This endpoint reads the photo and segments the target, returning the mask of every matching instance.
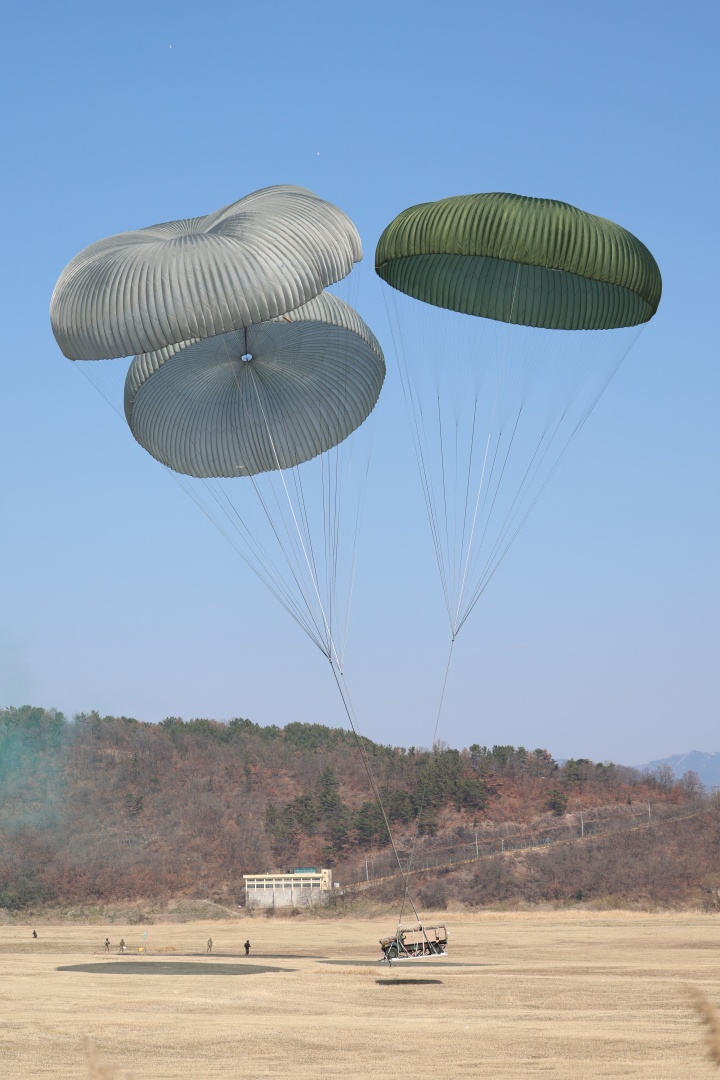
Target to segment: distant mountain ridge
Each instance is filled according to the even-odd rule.
[[[689,752],[672,755],[666,758],[653,761],[638,767],[642,770],[653,770],[659,766],[666,765],[670,767],[678,779],[687,771],[692,771],[696,772],[707,789],[720,786],[720,752],[703,752],[695,750]]]

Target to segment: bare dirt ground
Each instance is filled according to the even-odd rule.
[[[366,964],[378,955],[377,938],[392,929],[392,920],[251,919],[142,926],[37,926],[38,940],[32,940],[32,926],[0,925],[0,1077],[4,1080],[82,1080],[90,1076],[149,1080],[326,1076],[346,1080],[407,1077],[578,1078],[708,1078],[720,1075],[707,1057],[702,1028],[683,987],[695,985],[720,1005],[720,918],[695,914],[564,913],[443,915],[451,931],[448,960],[392,967]],[[97,1065],[88,1062],[87,1038],[94,1042]],[[253,944],[250,960],[245,960],[242,945],[247,936]],[[129,948],[124,957],[117,954],[121,936]],[[109,956],[102,949],[107,935],[113,944]],[[213,938],[213,955],[206,955],[207,938]],[[320,957],[352,963],[323,963]],[[81,970],[100,964],[107,970]]]

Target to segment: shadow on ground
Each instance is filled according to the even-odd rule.
[[[292,960],[303,959],[323,961],[328,959],[324,956],[306,953],[278,954],[253,953],[252,960]],[[214,952],[210,954],[204,951],[196,952],[180,952],[174,953],[175,956],[194,957],[207,957],[228,959],[244,957],[244,953],[232,953]]]
[[[385,986],[427,985],[442,985],[442,980],[438,979],[431,979],[421,978],[417,979],[401,978],[395,979],[391,978],[389,979],[377,979],[375,984]]]
[[[238,964],[216,963],[210,961],[206,963],[174,961],[138,960],[125,960],[63,966],[57,968],[58,971],[113,975],[120,974],[147,975],[216,975],[229,976],[255,974],[280,971],[290,971],[294,969],[280,968],[255,964]]]

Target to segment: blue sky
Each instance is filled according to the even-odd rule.
[[[717,139],[719,10],[713,3],[461,3],[203,3],[14,5],[3,42],[4,192],[2,400],[0,406],[0,704],[53,704],[69,713],[94,708],[156,721],[168,715],[344,722],[327,665],[189,500],[133,441],[126,427],[56,348],[46,312],[54,282],[66,262],[86,244],[114,232],[207,212],[268,184],[291,183],[307,187],[346,209],[359,228],[365,248],[355,303],[387,349],[390,374],[380,402],[348,667],[362,730],[382,742],[428,744],[447,647],[447,631],[379,284],[371,271],[374,246],[384,226],[408,204],[474,191],[506,191],[561,199],[622,223],[652,249],[664,276],[663,300],[459,638],[440,735],[453,745],[511,743],[633,763],[688,749],[718,750],[718,546]]]

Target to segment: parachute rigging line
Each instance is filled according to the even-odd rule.
[[[281,468],[275,445],[262,402],[259,395],[254,372],[251,368],[250,374],[254,391],[261,411],[277,468],[279,472],[292,517],[294,522],[323,620],[327,637],[327,654],[330,660],[334,656],[340,670],[342,670],[341,662],[335,646],[331,629],[320,594],[317,579],[317,569],[314,558],[310,558],[290,496],[285,479],[284,472]],[[305,508],[302,486],[300,485],[301,505]]]
[[[572,441],[584,425],[640,333],[642,326],[613,331],[554,331],[496,323],[488,329],[487,320],[413,302],[412,317],[406,310],[407,322],[422,343],[415,352],[406,338],[399,303],[409,299],[387,285],[383,292],[410,428],[431,538],[451,635],[457,634],[517,538],[522,527]],[[611,337],[610,367],[596,356],[607,344]],[[435,337],[437,326],[425,330],[421,321],[433,318],[442,326],[442,336]],[[501,348],[486,347],[483,333],[491,340],[502,334]],[[465,349],[453,347],[465,330],[469,334]],[[492,389],[485,385],[494,363],[498,363]],[[477,323],[476,341],[464,323]],[[484,415],[486,432],[479,438]],[[448,314],[461,325],[446,321]],[[588,399],[581,400],[587,383]]]
[[[462,617],[458,622],[456,634],[464,624],[507,555],[512,545],[555,473],[573,441],[584,426],[644,328],[644,324],[640,324],[632,336],[627,339],[626,345],[590,402],[560,448],[557,455],[548,472],[516,526],[514,531],[499,555],[497,553],[512,527],[515,516],[515,509],[545,435],[542,436],[503,525],[503,530],[486,562],[481,578],[473,592]],[[535,478],[559,431],[566,414],[563,412],[542,455],[530,478],[530,483]]]
[[[335,665],[330,662],[334,678],[364,766],[373,794],[380,809],[396,862],[401,875],[405,876],[406,872],[396,845],[391,826],[373,773],[366,753],[363,747],[356,721],[354,717],[354,710],[344,674],[336,669]],[[419,915],[411,898],[408,898],[417,919],[420,921]]]
[[[355,714],[340,657],[336,648],[329,622],[318,587],[316,566],[304,544],[299,522],[286,484],[265,409],[260,398],[255,374],[251,371],[252,383],[263,418],[277,467],[283,482],[283,486],[314,587],[317,601],[323,616],[328,642],[328,650],[326,654],[332,673],[373,793],[382,815],[384,823],[399,870],[403,874],[403,867],[382,798],[361,740]],[[411,898],[410,900],[417,919],[419,917]]]
[[[387,813],[361,737],[342,664],[338,662],[338,653],[331,636],[332,647],[327,650],[320,628],[314,623],[317,635],[313,633],[291,596],[283,596],[249,559],[228,533],[224,530],[196,497],[191,485],[183,481],[185,477],[163,464],[164,469],[171,477],[191,498],[269,589],[282,605],[314,642],[329,662],[335,683],[369,782],[372,793],[380,810],[396,863],[401,874],[406,872],[395,841]],[[228,517],[233,514],[243,529],[246,541],[252,538],[231,502],[226,498],[228,505],[223,507],[219,494],[202,478],[197,478],[203,480],[203,486],[215,500]],[[85,365],[74,364],[93,387],[120,418],[125,419],[111,397],[86,374]],[[273,530],[277,527],[254,477],[250,477],[261,505]],[[311,619],[313,615],[291,561],[288,557],[290,567]],[[301,544],[302,538],[298,517],[295,513],[287,486],[283,484],[286,496],[293,512],[293,517]],[[277,453],[264,409],[260,401],[267,433],[277,462]],[[328,621],[314,580],[317,597],[327,629]],[[359,514],[356,522],[354,536],[356,542],[359,529]],[[419,917],[412,898],[408,899],[419,922]],[[257,387],[253,381],[254,390],[257,394]]]
[[[206,492],[209,499],[214,502],[221,516],[219,521],[198,496],[195,488],[185,477],[162,462],[158,462],[176,485],[184,492],[225,539],[284,609],[323,654],[328,655],[321,632],[315,621],[311,607],[305,597],[301,581],[296,575],[290,557],[284,547],[273,520],[256,485],[258,497],[279,545],[286,557],[290,571],[306,610],[299,603],[278,572],[263,545],[253,536],[236,507],[221,486],[212,484],[208,478],[194,477]],[[125,425],[125,417],[106,390],[87,373],[87,363],[77,362],[72,365],[101,396]],[[222,524],[222,518],[227,519],[230,527],[238,533],[254,558],[249,557],[248,553]],[[107,365],[96,364],[92,370],[106,374]],[[192,447],[198,449],[190,436]]]
[[[284,491],[322,616],[325,633],[315,618],[312,605],[306,594],[297,552],[282,515],[287,540],[284,544],[273,515],[255,476],[249,478],[264,514],[285,556],[299,595],[304,602],[304,610],[274,571],[271,559],[265,558],[265,573],[249,558],[244,550],[198,498],[193,486],[184,476],[161,462],[166,473],[192,500],[329,661],[335,683],[357,747],[375,801],[380,811],[396,865],[403,881],[403,894],[399,925],[406,905],[410,907],[419,924],[421,918],[410,892],[410,878],[421,819],[429,784],[429,775],[425,781],[409,860],[405,864],[399,852],[387,812],[363,742],[343,667],[343,657],[349,618],[349,603],[346,614],[342,648],[338,649],[330,629],[330,622],[320,595],[317,570],[311,545],[306,548],[303,536],[303,528],[309,538],[309,525],[301,476],[296,466],[290,470],[300,505],[296,511],[282,470],[266,411],[259,397],[258,381],[251,367],[251,377]],[[221,484],[214,485],[208,478],[198,477],[204,489],[221,513],[240,534],[244,542],[256,556],[266,556],[263,546],[258,544]],[[330,485],[332,464],[322,457],[323,509],[330,507],[329,516],[335,523],[331,544],[332,550],[337,550],[338,492],[339,461],[336,453],[334,467],[334,483]],[[85,362],[73,364],[124,423],[125,418],[109,393],[89,376]],[[362,509],[361,505],[355,519],[353,534],[353,580]],[[93,365],[93,372],[104,375],[108,372],[108,365]],[[433,738],[433,746],[436,742],[442,703],[441,697]],[[366,482],[370,461],[369,452],[364,469]],[[445,678],[446,683],[450,664],[449,655]],[[197,450],[194,439],[189,435],[193,448]],[[271,489],[277,504],[277,491]],[[330,498],[324,498],[331,487]],[[361,489],[364,497],[366,484]]]
[[[438,373],[436,389],[423,398],[422,357],[411,357],[398,308],[400,294],[389,286],[382,289],[396,355],[434,552],[450,627],[450,646],[435,723],[432,745],[435,752],[455,640],[516,539],[574,439],[604,393],[642,329],[636,326],[621,342],[621,351],[583,407],[573,417],[571,407],[579,395],[584,376],[593,371],[589,360],[573,356],[573,364],[563,363],[562,348],[554,359],[551,401],[559,396],[558,385],[566,392],[559,415],[545,421],[530,441],[537,412],[525,418],[533,371],[532,356],[525,358],[525,386],[520,385],[519,399],[512,410],[502,409],[503,399],[510,398],[521,374],[510,351],[511,337],[518,328],[508,324],[501,327],[502,339],[493,391],[484,407],[489,416],[486,438],[479,439],[481,385],[470,389],[470,398],[460,398],[465,412],[452,415],[451,402],[441,400],[441,378],[458,379],[459,357],[449,349],[448,371]],[[426,777],[405,875],[400,921],[403,915],[430,776]],[[442,364],[443,353],[431,336],[427,351]],[[581,335],[592,350],[601,331]],[[535,330],[541,347],[548,343],[543,331]],[[463,441],[467,455],[461,460],[460,445]],[[516,269],[511,314],[517,287]],[[472,354],[477,364],[485,358]],[[524,451],[526,463],[518,469]],[[417,331],[419,318],[410,323]],[[572,344],[581,344],[579,333]]]
[[[410,853],[404,877],[403,894],[398,923],[398,929],[400,928],[406,902],[410,903],[419,923],[420,921],[416,909],[409,892],[410,878],[420,826],[430,780],[430,773],[428,769],[422,791],[420,806],[417,815]],[[455,641],[455,635],[451,640],[440,696],[431,746],[431,752],[436,753],[438,749],[438,732],[448,679]]]
[[[318,583],[317,570],[308,594],[302,567],[304,557],[299,545],[293,542],[286,517],[281,510],[278,523],[255,477],[249,477],[269,528],[287,567],[288,581],[280,573],[266,545],[248,526],[238,507],[229,496],[227,485],[208,477],[194,477],[205,494],[206,501],[198,496],[198,485],[168,466],[161,462],[173,480],[192,500],[324,655],[329,652],[322,614],[316,615],[313,596]],[[125,419],[116,403],[119,364],[92,364],[92,375],[88,374],[87,364],[74,365],[120,418]],[[365,457],[364,467],[359,473],[354,468],[354,474],[359,481],[362,497],[357,506],[350,538],[352,558],[350,578],[354,578],[357,556],[357,546],[364,506],[365,487],[369,470],[372,442],[369,438],[360,457]],[[323,510],[327,503],[328,467],[325,455],[335,454],[334,479],[334,502],[330,508],[339,534],[340,460],[335,447],[319,456],[325,479],[326,495],[323,500]],[[295,466],[291,471],[300,502],[304,505],[304,491],[299,471]],[[343,645],[338,651],[342,659],[346,642],[350,611],[348,603],[342,637]],[[279,507],[278,494],[273,483],[269,483],[269,497]],[[194,451],[199,450],[190,431],[186,436]],[[304,512],[306,536],[310,536],[307,511]],[[334,539],[328,550],[338,552],[338,541]],[[372,420],[367,431],[374,433]],[[331,583],[337,580],[336,568]]]
[[[398,851],[384,804],[367,756],[362,744],[352,702],[341,662],[335,645],[327,616],[325,612],[317,583],[308,554],[303,543],[303,549],[308,567],[311,573],[318,603],[322,612],[328,637],[329,648],[326,654],[332,673],[373,793],[379,807],[397,865],[402,875],[403,871],[402,862]],[[301,544],[302,538],[300,528],[280,466],[279,460],[265,410],[259,397],[256,381],[252,382],[263,417],[267,434],[271,444],[278,469],[283,479],[283,485]],[[419,922],[419,916],[411,897],[409,902]],[[250,373],[255,381],[254,373]]]

